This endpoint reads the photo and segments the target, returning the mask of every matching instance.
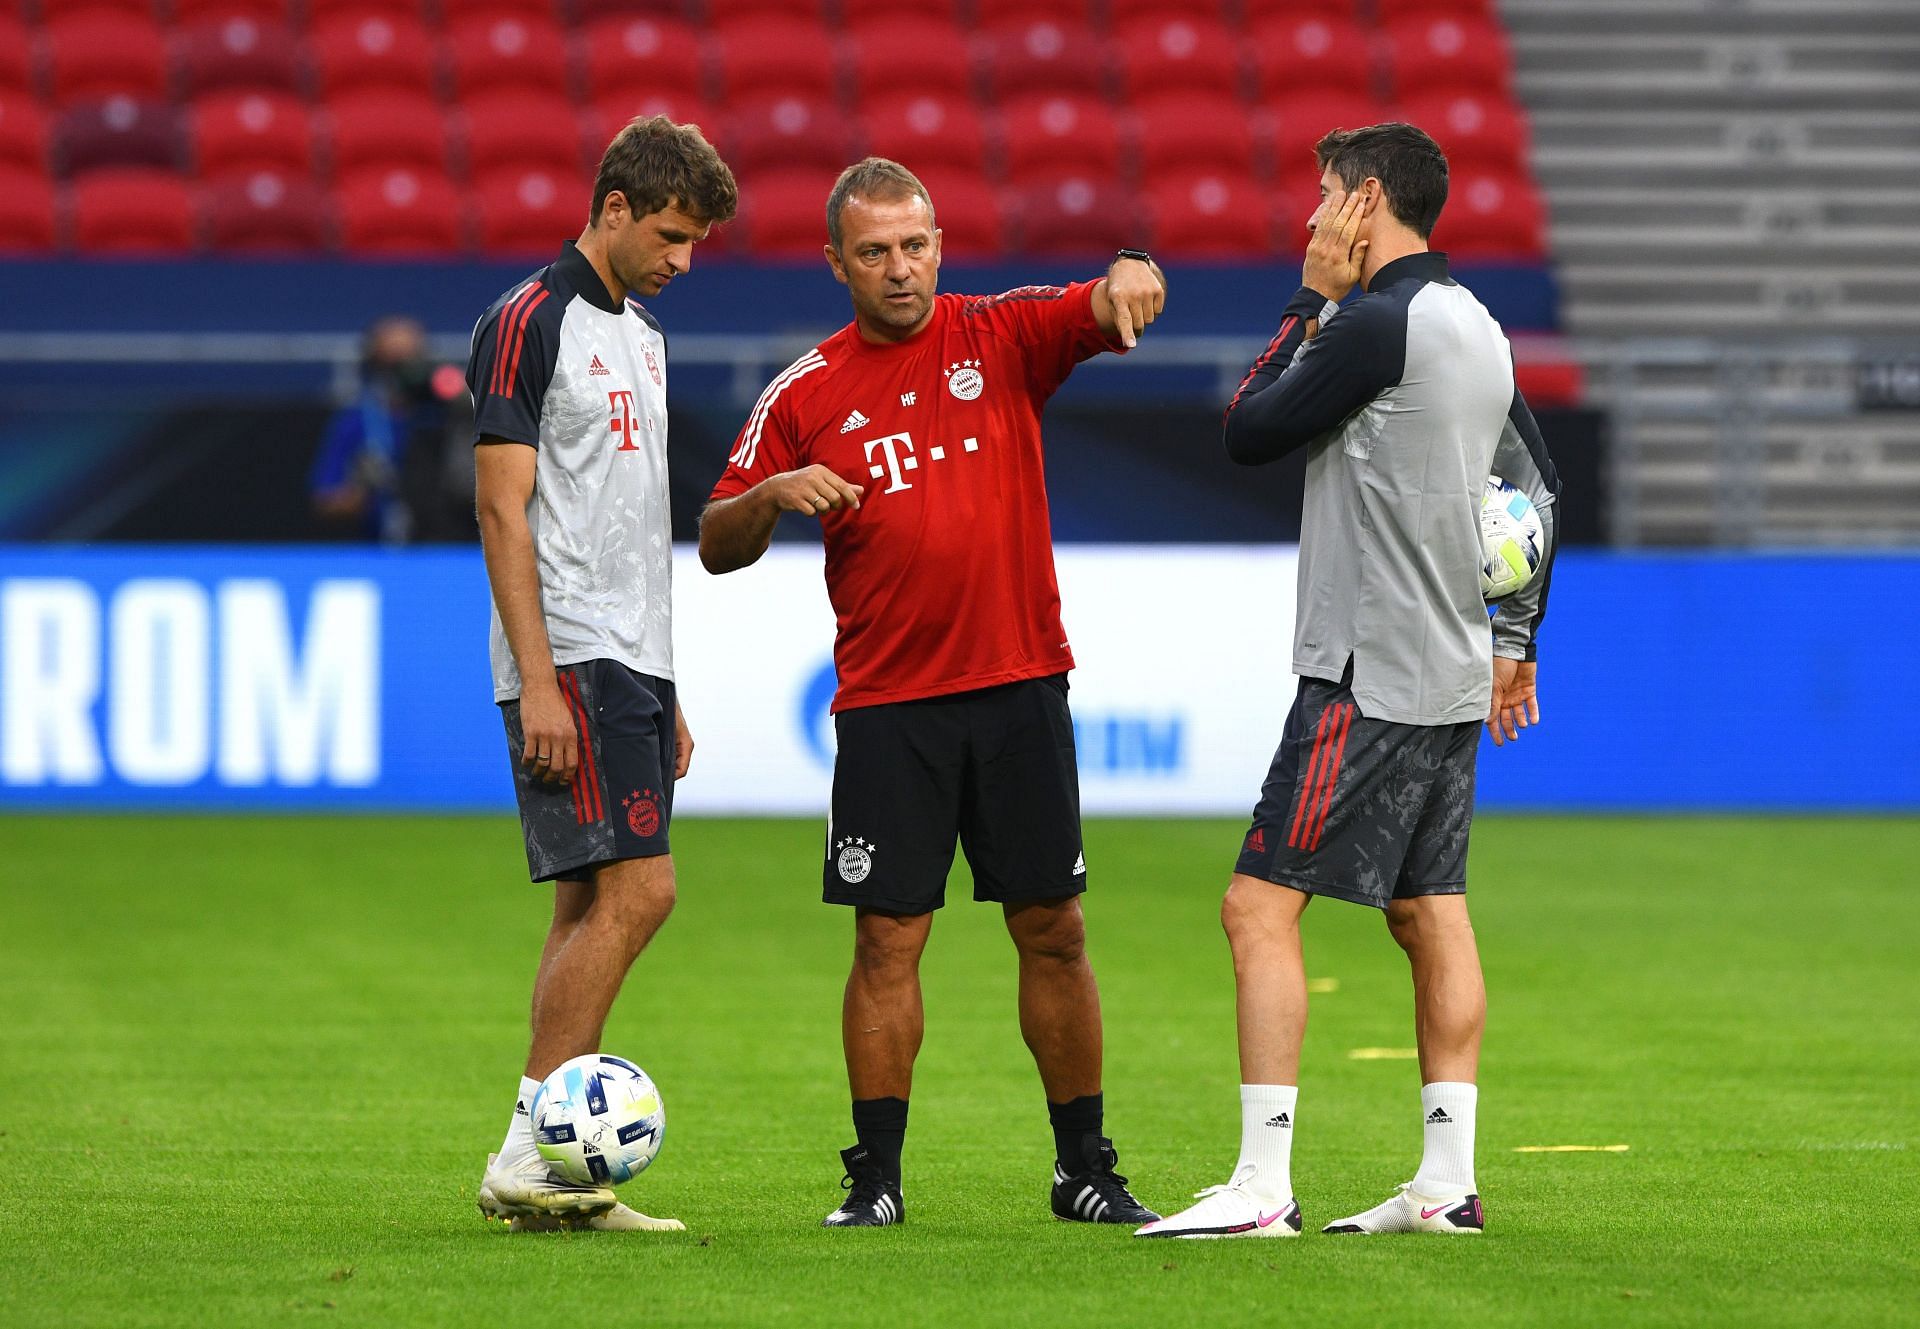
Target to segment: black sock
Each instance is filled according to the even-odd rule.
[[[1087,1136],[1103,1136],[1103,1094],[1095,1093],[1063,1103],[1048,1102],[1048,1112],[1056,1142],[1056,1156],[1061,1166],[1069,1176],[1079,1175],[1085,1168],[1084,1143]]]
[[[858,1141],[880,1165],[885,1179],[898,1188],[901,1182],[901,1158],[908,1117],[909,1100],[894,1097],[852,1101],[852,1119]]]

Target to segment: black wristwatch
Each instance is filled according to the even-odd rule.
[[[1150,254],[1144,250],[1129,248],[1121,248],[1116,253],[1114,262],[1124,259],[1135,260],[1152,265],[1153,261]]]

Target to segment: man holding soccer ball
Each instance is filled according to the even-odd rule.
[[[1412,966],[1425,1150],[1415,1177],[1381,1205],[1325,1225],[1326,1233],[1477,1233],[1485,1227],[1473,1158],[1477,1066],[1486,996],[1463,891],[1480,725],[1500,744],[1537,720],[1534,640],[1545,609],[1559,481],[1530,412],[1515,388],[1510,348],[1496,323],[1426,243],[1447,194],[1447,161],[1428,134],[1397,122],[1328,134],[1316,147],[1322,182],[1301,287],[1284,309],[1277,334],[1241,384],[1225,414],[1225,443],[1235,462],[1261,465],[1299,448],[1308,449],[1293,666],[1300,688],[1221,909],[1236,973],[1243,1134],[1239,1161],[1225,1184],[1202,1190],[1195,1206],[1140,1228],[1139,1237],[1293,1237],[1304,1225],[1289,1174],[1307,1004],[1299,921],[1314,895],[1379,907]],[[1524,491],[1540,515],[1544,549],[1534,576],[1489,613],[1482,597],[1481,499],[1491,474]],[[1357,282],[1365,293],[1339,307]]]

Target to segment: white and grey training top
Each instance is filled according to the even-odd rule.
[[[1498,324],[1472,294],[1450,278],[1445,254],[1425,251],[1385,265],[1361,295],[1340,307],[1305,286],[1287,304],[1278,333],[1241,385],[1226,412],[1224,431],[1228,454],[1242,464],[1262,464],[1303,446],[1308,449],[1299,568],[1293,672],[1337,682],[1351,666],[1353,692],[1363,716],[1419,726],[1484,720],[1490,703],[1492,655],[1531,660],[1545,608],[1556,534],[1559,479],[1532,415],[1515,386],[1510,346]],[[1526,587],[1499,602],[1490,625],[1480,586],[1480,502],[1490,473],[1525,491],[1539,510],[1545,538],[1542,566]],[[1317,336],[1305,342],[1306,323],[1319,319]]]
[[[527,506],[547,629],[556,666],[608,658],[644,674],[672,680],[671,619],[672,556],[667,461],[666,342],[659,323],[635,302],[614,299],[588,260],[568,241],[556,261],[508,291],[482,316],[474,330],[467,378],[476,408],[475,441],[498,440],[537,448],[536,483]],[[521,680],[495,607],[491,624],[491,661],[496,701],[518,698]]]

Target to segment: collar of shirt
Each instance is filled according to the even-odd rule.
[[[575,292],[596,308],[609,313],[625,313],[625,302],[609,295],[605,283],[591,263],[578,249],[574,240],[567,240],[553,265],[554,269],[572,286]]]
[[[1423,251],[1399,258],[1381,268],[1367,285],[1368,292],[1382,290],[1400,280],[1415,279],[1441,283],[1451,282],[1447,254],[1442,251]]]

